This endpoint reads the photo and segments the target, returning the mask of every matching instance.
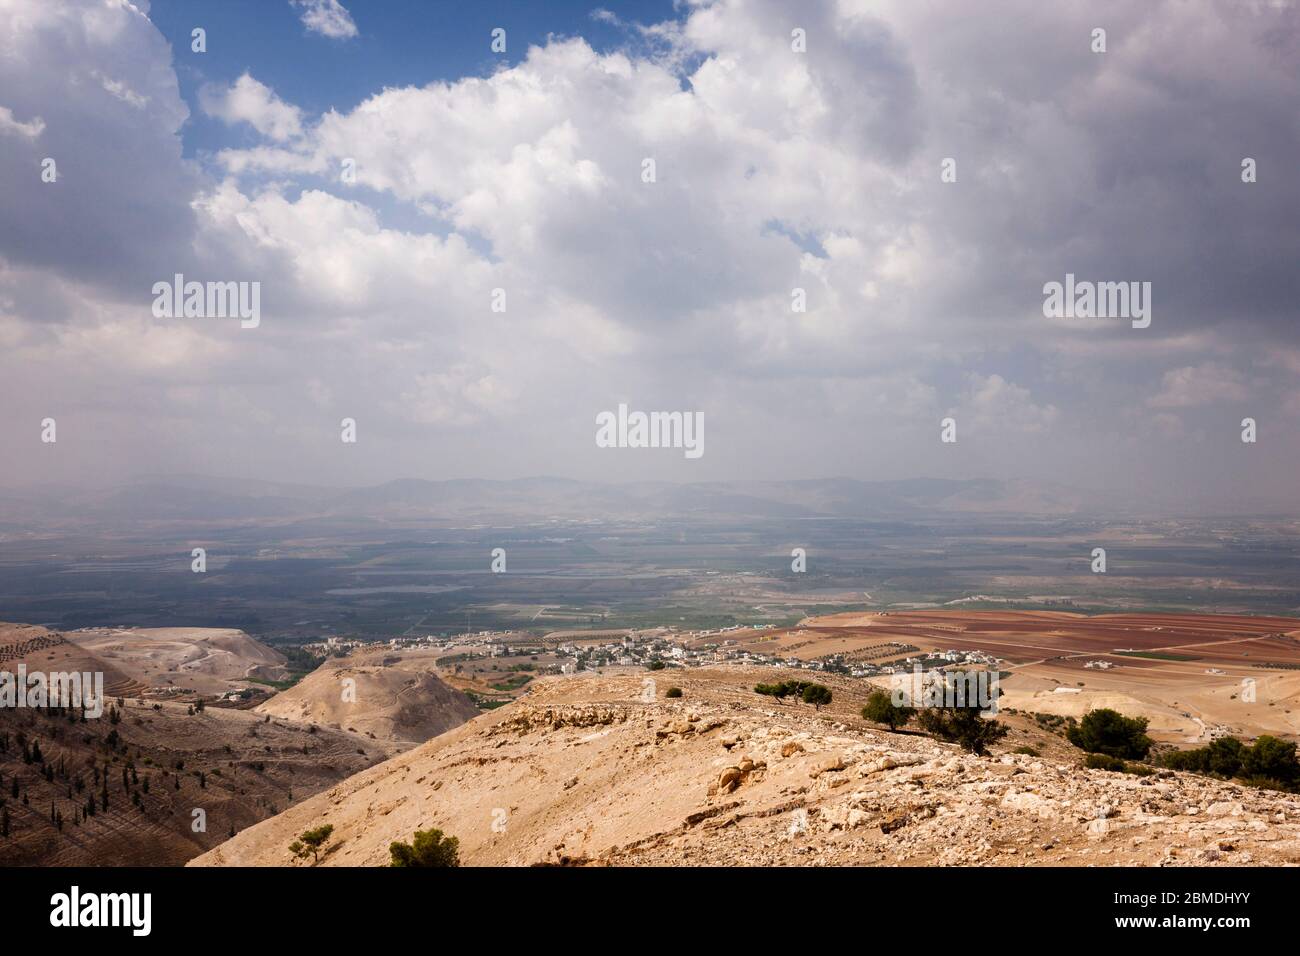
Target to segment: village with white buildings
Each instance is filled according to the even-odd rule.
[[[520,630],[487,630],[446,635],[408,636],[373,642],[330,636],[319,642],[303,645],[304,649],[319,656],[343,656],[358,648],[390,647],[396,650],[429,649],[443,659],[533,657],[542,661],[536,672],[569,675],[615,667],[672,668],[733,666],[771,666],[865,678],[961,665],[976,665],[994,669],[1001,660],[983,651],[950,649],[922,652],[912,645],[896,644],[898,654],[883,653],[884,663],[852,659],[840,653],[809,659],[764,653],[751,646],[761,632],[775,630],[775,624],[730,626],[711,630],[680,631],[671,627],[606,631],[566,631],[540,635]],[[899,655],[910,650],[918,653],[900,659]]]

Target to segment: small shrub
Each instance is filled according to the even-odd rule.
[[[313,863],[319,862],[319,852],[331,836],[334,829],[332,825],[327,824],[304,832],[289,847],[290,851],[298,858],[305,858],[308,854],[312,855]]]
[[[754,687],[755,692],[763,695],[772,696],[779,700],[783,699],[788,696],[793,696],[807,703],[812,703],[819,710],[821,705],[830,703],[832,699],[832,692],[825,686],[805,681],[789,680],[773,684],[759,684]]]
[[[1167,768],[1226,778],[1236,778],[1249,785],[1269,789],[1294,791],[1300,783],[1300,762],[1296,758],[1296,744],[1263,734],[1251,747],[1232,737],[1217,738],[1204,747],[1160,754],[1159,764]]]
[[[1123,772],[1127,771],[1127,766],[1123,760],[1103,753],[1092,752],[1087,754],[1083,765],[1089,769],[1096,769],[1114,772]]]
[[[459,841],[454,837],[446,837],[439,828],[425,831],[416,831],[413,840],[410,844],[403,842],[394,842],[390,844],[391,867],[405,868],[410,867],[430,868],[439,867],[459,867],[458,851]]]
[[[913,707],[895,705],[890,694],[882,690],[875,690],[869,697],[866,705],[860,713],[863,718],[874,723],[887,724],[892,731],[908,723],[916,713]]]
[[[1297,746],[1295,742],[1288,742],[1269,735],[1258,737],[1253,746],[1244,752],[1241,764],[1241,773],[1243,777],[1249,778],[1273,780],[1285,785],[1295,784],[1300,777],[1300,766],[1296,756]]]

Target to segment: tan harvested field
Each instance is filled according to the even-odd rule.
[[[1111,707],[1129,715],[1148,717],[1153,736],[1162,742],[1182,744],[1202,741],[1213,728],[1249,738],[1263,733],[1300,736],[1300,621],[1295,618],[1151,613],[1088,615],[1061,611],[921,611],[846,613],[805,620],[801,626],[740,643],[740,648],[806,660],[840,653],[851,659],[882,661],[910,656],[909,652],[890,653],[880,647],[895,642],[927,650],[980,650],[1003,660],[1003,707],[1078,717],[1096,707]],[[1112,665],[1108,670],[1084,666],[1098,660]],[[1255,701],[1249,701],[1251,680]]]

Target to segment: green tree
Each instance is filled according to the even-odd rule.
[[[833,696],[831,690],[824,685],[816,684],[810,684],[804,688],[801,695],[802,699],[805,703],[813,704],[819,712],[821,706],[830,704]]]
[[[780,701],[789,696],[802,697],[805,690],[812,685],[808,682],[795,680],[788,680],[773,684],[757,684],[754,689],[757,693],[774,697]]]
[[[1089,712],[1078,725],[1067,729],[1066,737],[1072,744],[1090,753],[1099,753],[1122,759],[1145,759],[1153,743],[1145,733],[1148,722],[1146,718],[1129,718],[1112,709],[1101,708]]]
[[[455,837],[446,837],[440,829],[431,829],[426,831],[416,831],[412,843],[394,842],[390,844],[391,867],[459,867],[458,849],[460,841]]]
[[[1300,766],[1297,762],[1296,751],[1297,743],[1284,741],[1269,735],[1263,735],[1256,740],[1253,746],[1245,750],[1241,764],[1241,777],[1248,779],[1261,779],[1275,781],[1284,785],[1294,784],[1300,777]]]
[[[867,703],[863,708],[861,714],[864,719],[876,723],[888,725],[891,730],[896,730],[900,727],[905,725],[915,716],[915,708],[903,705],[895,705],[891,695],[883,690],[876,690],[869,697]]]
[[[334,829],[332,825],[327,824],[304,832],[300,836],[289,848],[296,858],[304,858],[310,853],[314,863],[319,862],[319,853],[332,834]]]
[[[1236,777],[1241,771],[1242,763],[1247,749],[1240,740],[1232,737],[1224,737],[1213,740],[1206,748],[1205,768],[1208,772],[1226,777]]]
[[[973,706],[948,708],[938,707],[921,708],[917,714],[917,721],[925,731],[941,739],[960,744],[966,750],[977,755],[985,754],[989,745],[1008,734],[1008,728],[994,720],[988,720],[981,716],[981,708],[977,705]]]

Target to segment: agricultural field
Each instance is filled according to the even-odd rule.
[[[1080,717],[1093,708],[1110,707],[1132,716],[1147,716],[1153,737],[1169,744],[1193,744],[1223,733],[1251,737],[1266,733],[1287,736],[1300,735],[1300,618],[1158,613],[1089,615],[1055,611],[961,611],[848,612],[809,619],[801,625],[738,642],[738,648],[809,661],[835,653],[850,659],[902,663],[911,653],[889,647],[894,642],[924,651],[980,651],[998,657],[1003,675],[1000,706],[1029,712]]]

